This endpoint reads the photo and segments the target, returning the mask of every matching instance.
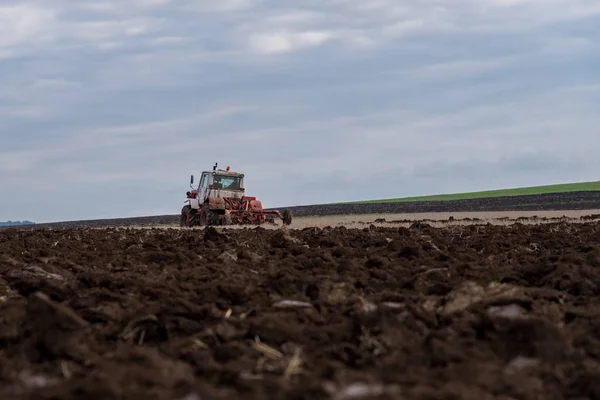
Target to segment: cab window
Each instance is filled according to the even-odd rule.
[[[208,187],[208,183],[207,174],[203,174],[201,178],[200,186],[199,186],[201,189],[206,188]]]

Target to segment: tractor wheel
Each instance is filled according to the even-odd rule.
[[[180,222],[180,226],[183,227],[190,227],[197,226],[198,224],[198,218],[199,216],[196,211],[192,209],[189,205],[185,205],[187,206],[184,206],[181,213]]]
[[[219,220],[218,216],[214,211],[210,211],[207,206],[206,206],[201,209],[200,216],[200,221],[199,225],[202,226],[210,226],[219,225]]]
[[[180,227],[189,227],[190,216],[191,208],[188,204],[182,208],[180,218]]]
[[[199,225],[202,226],[206,226],[208,225],[207,212],[203,207],[200,211],[199,218]]]
[[[219,225],[219,219],[218,214],[213,211],[208,211],[207,214],[207,220],[208,224],[206,225],[210,225],[214,226]]]
[[[189,221],[188,223],[190,227],[198,226],[199,224],[199,216],[197,212],[193,210],[192,209],[189,217]]]
[[[284,210],[282,217],[284,225],[290,225],[292,221],[292,215],[291,211],[287,210]]]
[[[190,228],[198,225],[198,214],[189,206],[184,206],[181,210],[181,216],[179,219],[179,226],[183,228]]]
[[[187,216],[185,211],[185,207],[183,207],[181,211],[180,218],[180,227],[186,227],[187,225]]]

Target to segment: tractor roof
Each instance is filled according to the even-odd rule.
[[[232,176],[239,177],[243,177],[244,175],[243,173],[235,172],[230,170],[230,171],[219,169],[216,170],[204,171],[204,173],[209,173],[215,175]]]

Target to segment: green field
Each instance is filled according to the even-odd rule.
[[[512,196],[534,195],[558,193],[589,191],[600,191],[600,181],[588,182],[561,184],[509,189],[493,190],[477,192],[446,194],[388,199],[371,200],[339,203],[342,204],[358,204],[379,203],[402,202],[433,201],[463,200],[472,199],[490,198]]]

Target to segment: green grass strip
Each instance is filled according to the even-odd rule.
[[[347,202],[336,204],[361,204],[384,203],[416,202],[423,201],[439,201],[460,200],[507,197],[530,195],[552,194],[589,191],[600,191],[600,181],[587,182],[538,186],[519,188],[505,189],[463,193],[447,194],[387,199],[370,200]]]

